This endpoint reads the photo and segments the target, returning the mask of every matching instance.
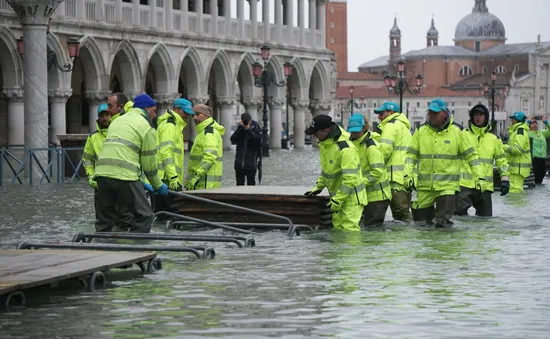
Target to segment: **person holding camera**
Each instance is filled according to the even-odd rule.
[[[550,129],[548,128],[549,124],[548,120],[545,117],[543,123],[546,126],[544,131],[539,130],[539,126],[536,120],[542,121],[543,117],[536,117],[526,121],[529,126],[529,130],[528,134],[530,139],[533,171],[535,176],[535,184],[542,184],[546,171],[547,143],[546,139],[550,137]]]
[[[252,119],[249,113],[243,113],[241,116],[241,120],[235,132],[230,137],[231,143],[237,146],[234,168],[236,173],[237,186],[241,186],[245,184],[245,177],[248,186],[255,186],[255,178],[258,167],[258,160],[261,155],[261,129],[258,123]]]

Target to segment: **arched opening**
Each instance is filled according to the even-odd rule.
[[[251,55],[247,55],[241,62],[238,69],[236,82],[237,90],[237,98],[239,103],[237,106],[237,114],[238,116],[247,111],[251,116],[253,120],[257,121],[259,120],[258,113],[258,107],[256,102],[254,99],[254,79],[252,73],[252,59]]]
[[[199,74],[203,74],[200,62],[200,59],[197,53],[194,49],[190,49],[184,56],[181,63],[178,80],[178,92],[182,97],[187,98],[197,98],[200,94],[200,78]]]
[[[166,95],[172,92],[170,84],[171,74],[174,73],[169,55],[164,45],[160,44],[154,47],[153,52],[149,60],[146,73],[144,86],[145,92],[155,99],[160,99],[158,94],[162,94]]]
[[[142,90],[140,83],[142,78],[141,75],[139,60],[135,51],[129,42],[122,41],[112,61],[110,69],[108,81],[110,86],[109,90],[114,91],[114,85],[118,85],[119,92],[126,94],[130,99],[138,92]]]
[[[0,84],[2,91],[0,94],[0,147],[11,145],[24,145],[24,138],[23,99],[21,90],[22,82],[22,74],[20,66],[20,60],[16,49],[15,40],[8,29],[0,29]]]
[[[228,84],[227,77],[225,72],[230,70],[222,64],[221,58],[216,58],[212,63],[209,74],[208,79],[208,91],[207,91],[209,99],[207,104],[213,109],[214,114],[214,118],[216,121],[220,121],[220,108],[218,104],[219,98],[228,96]],[[230,126],[225,126],[228,128]]]

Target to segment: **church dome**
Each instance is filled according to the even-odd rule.
[[[505,27],[498,17],[490,13],[486,4],[486,0],[475,0],[475,5],[472,13],[463,18],[458,24],[455,31],[455,41],[474,40],[499,40],[503,41],[506,40],[505,33]]]
[[[435,27],[434,19],[432,17],[431,25],[430,29],[427,32],[427,37],[435,37],[437,38],[439,34],[436,28]]]

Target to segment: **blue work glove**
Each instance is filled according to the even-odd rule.
[[[330,207],[331,212],[333,213],[337,213],[341,208],[341,203],[336,200],[333,198],[331,198],[327,206]]]
[[[152,193],[154,192],[152,185],[145,182],[142,182],[143,186],[145,190],[146,191]]]
[[[303,194],[306,196],[316,196],[321,193],[323,189],[314,189],[309,191],[308,191]]]
[[[510,184],[508,180],[502,180],[501,183],[501,196],[504,196],[508,194],[510,190]]]
[[[528,120],[526,121],[527,125],[531,125],[532,121],[530,120]]]
[[[157,189],[155,193],[162,196],[167,196],[168,194],[168,190],[169,190],[167,185],[163,183],[160,188]]]
[[[542,122],[546,125],[549,123],[547,119],[546,119]]]

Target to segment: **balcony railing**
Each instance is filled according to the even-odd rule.
[[[165,0],[156,0],[156,6],[153,11],[152,5],[141,5],[113,0],[65,0],[56,10],[54,18],[74,19],[97,23],[102,22],[107,25],[138,26],[142,28],[152,28],[160,31],[197,33],[198,20],[195,12],[187,12],[187,25],[184,21],[185,17],[183,11],[165,8]],[[218,15],[218,36],[239,37],[239,20],[232,17],[229,31],[226,28],[225,17]],[[280,41],[285,44],[298,45],[300,41],[300,28],[282,25]],[[325,47],[322,31],[305,29],[304,45],[314,47]],[[251,21],[247,20],[244,24],[244,40],[249,40],[255,37],[263,40],[264,34],[264,23],[260,21],[256,24],[257,30],[253,35]],[[211,15],[203,14],[203,27],[202,32],[207,35],[212,35]],[[0,0],[0,14],[14,14],[13,10],[6,0]],[[277,28],[275,24],[269,24],[270,41],[276,41]],[[167,16],[170,12],[173,20],[167,20]]]

